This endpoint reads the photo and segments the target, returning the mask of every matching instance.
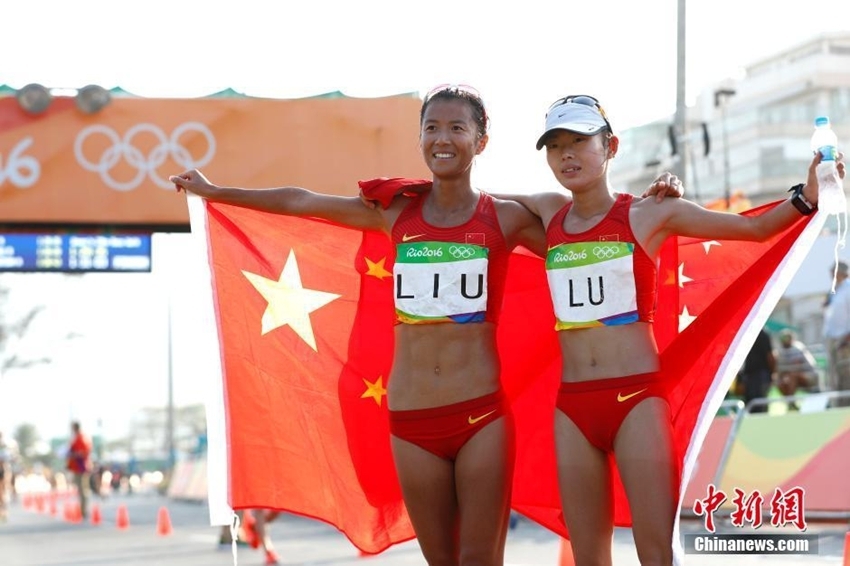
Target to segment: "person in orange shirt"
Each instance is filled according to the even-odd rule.
[[[72,436],[67,455],[67,462],[66,466],[67,470],[73,474],[73,483],[77,489],[80,505],[81,514],[83,519],[87,518],[88,504],[89,476],[92,468],[91,457],[92,446],[91,441],[82,431],[79,421],[75,421],[71,423]]]

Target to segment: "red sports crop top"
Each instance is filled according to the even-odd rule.
[[[422,208],[428,193],[415,196],[402,212],[392,228],[392,240],[396,248],[396,256],[393,270],[396,323],[416,324],[453,322],[462,323],[497,321],[502,303],[508,259],[510,253],[498,220],[493,197],[481,191],[476,210],[470,220],[459,226],[439,227],[429,224],[423,219]]]
[[[562,330],[653,321],[657,290],[657,269],[655,263],[637,242],[629,224],[629,211],[634,196],[620,193],[606,216],[592,228],[583,232],[571,234],[564,231],[563,224],[572,202],[557,212],[547,227],[547,243],[549,251],[546,262],[547,275],[557,321],[556,329]]]

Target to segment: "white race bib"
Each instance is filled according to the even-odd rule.
[[[609,325],[629,324],[638,320],[636,287],[633,262],[634,244],[621,242],[590,242],[585,243],[561,244],[549,250],[546,261],[547,276],[557,321],[555,329],[559,330]]]
[[[408,244],[398,244],[396,248],[396,258],[393,271],[394,279],[394,298],[397,317],[403,322],[410,324],[442,322],[479,322],[484,320],[488,296],[487,282],[488,266],[488,249],[477,245],[440,242],[417,242]]]

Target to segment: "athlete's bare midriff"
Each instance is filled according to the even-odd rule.
[[[558,332],[562,355],[562,381],[571,382],[620,377],[657,371],[659,367],[657,348],[650,323],[637,322],[625,325],[600,327],[572,330],[563,330]]]
[[[393,366],[388,387],[388,402],[390,410],[405,410],[437,407],[472,399],[497,391],[500,386],[498,356],[496,351],[495,328],[494,323],[456,324],[450,323],[419,325],[398,324],[395,328],[395,349]]]

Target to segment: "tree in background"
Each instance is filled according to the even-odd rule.
[[[13,436],[18,448],[18,457],[22,466],[26,469],[30,469],[34,464],[39,463],[49,467],[53,467],[62,461],[57,460],[50,447],[47,443],[43,442],[37,430],[35,425],[28,423],[22,423],[15,430]]]
[[[30,310],[23,316],[17,320],[7,320],[6,315],[7,309],[4,308],[8,300],[9,289],[4,287],[0,286],[0,378],[4,375],[6,371],[13,369],[24,369],[39,364],[51,362],[49,357],[42,357],[31,359],[25,359],[18,356],[14,347],[24,336],[33,321],[44,308],[43,306],[38,306]]]
[[[20,425],[15,429],[13,437],[17,443],[20,454],[22,458],[28,458],[35,454],[36,445],[40,438],[35,426],[33,424],[25,423]]]

